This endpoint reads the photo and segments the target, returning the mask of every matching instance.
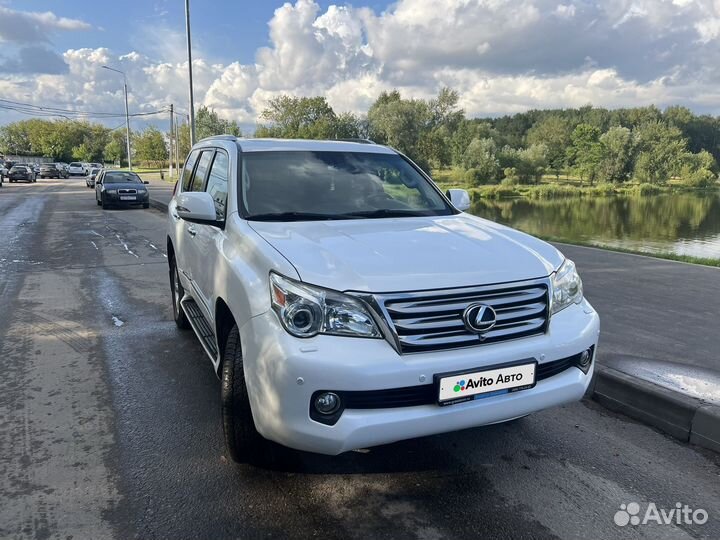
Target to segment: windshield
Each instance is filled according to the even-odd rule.
[[[81,167],[82,165],[81,163],[73,162],[74,163],[70,163],[70,167]]]
[[[106,173],[102,180],[104,184],[119,183],[142,183],[140,177],[133,173],[127,172],[112,172],[110,173]]]
[[[246,219],[277,221],[449,215],[455,213],[435,188],[411,165],[399,155],[391,154],[345,152],[302,152],[298,151],[278,152],[250,152],[242,156],[242,205]]]

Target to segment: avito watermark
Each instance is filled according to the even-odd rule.
[[[709,517],[707,511],[703,509],[693,509],[686,504],[677,502],[674,508],[668,509],[658,507],[655,503],[650,502],[644,512],[641,516],[641,505],[635,502],[620,505],[620,510],[615,513],[614,518],[615,524],[622,527],[628,525],[638,526],[653,523],[661,525],[668,525],[672,524],[681,525],[702,525],[706,523]]]

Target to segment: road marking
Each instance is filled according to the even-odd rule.
[[[122,239],[117,233],[115,236],[120,242],[123,246],[126,251],[137,258],[139,258],[139,256],[129,249],[128,245]]]
[[[97,251],[98,250],[99,250],[98,246],[96,245],[94,241],[91,241],[91,243]]]

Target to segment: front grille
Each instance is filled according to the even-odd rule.
[[[137,194],[137,190],[135,189],[118,189],[118,193],[121,194]]]
[[[386,315],[396,336],[400,352],[407,353],[441,350],[500,342],[545,333],[548,320],[548,280],[536,280],[488,286],[383,295],[379,294],[376,298]],[[473,333],[466,328],[462,316],[466,308],[472,303],[480,303],[493,307],[497,316],[497,322],[490,330],[481,334]]]

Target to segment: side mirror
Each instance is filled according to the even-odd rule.
[[[206,192],[187,192],[179,194],[176,198],[176,210],[178,215],[186,221],[216,225],[217,221],[215,206],[212,196]]]
[[[450,200],[454,207],[462,211],[469,209],[471,205],[469,193],[463,189],[450,189],[446,191],[446,195]]]
[[[143,181],[143,184],[148,185],[149,183],[149,181]]]

